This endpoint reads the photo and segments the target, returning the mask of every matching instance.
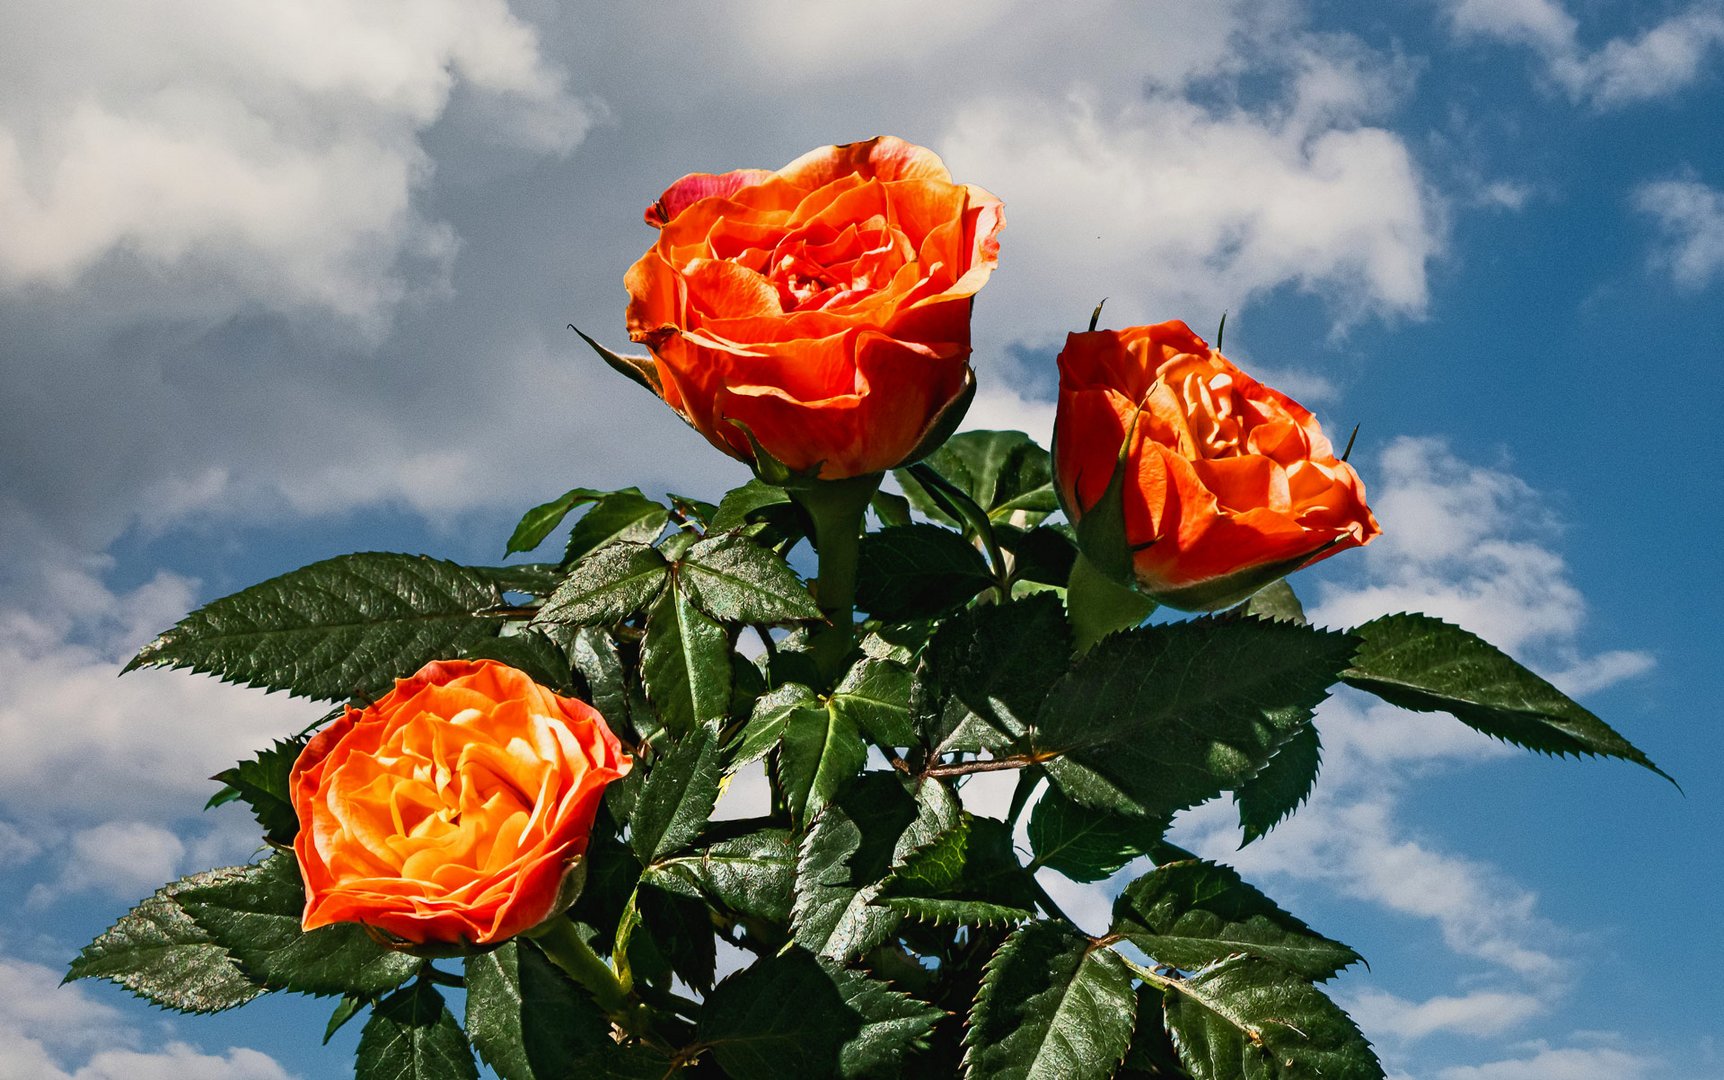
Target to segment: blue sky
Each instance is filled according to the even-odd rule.
[[[315,1079],[349,1074],[352,1032],[318,1047],[326,1002],[274,999],[210,1020],[164,1015],[103,984],[54,988],[67,957],[140,897],[175,875],[246,858],[255,839],[242,814],[198,812],[212,773],[320,708],[161,671],[112,678],[129,652],[195,604],[328,554],[374,548],[494,561],[518,511],[578,483],[714,494],[743,477],[654,401],[593,362],[564,324],[622,344],[622,273],[651,240],[640,209],[684,171],[779,165],[817,145],[893,132],[929,146],[1008,204],[1001,266],[976,305],[977,426],[1047,431],[1056,344],[1106,295],[1111,325],[1181,317],[1208,333],[1225,309],[1232,358],[1312,406],[1336,435],[1361,423],[1357,461],[1386,534],[1295,581],[1316,616],[1338,625],[1409,607],[1459,620],[1551,676],[1645,749],[1687,792],[1623,763],[1558,762],[1505,750],[1455,724],[1337,696],[1319,719],[1329,752],[1315,801],[1270,837],[1239,853],[1225,803],[1189,814],[1179,834],[1371,959],[1335,989],[1376,1041],[1392,1076],[1422,1080],[1700,1080],[1724,1076],[1716,898],[1724,887],[1716,547],[1721,486],[1711,451],[1724,319],[1724,7],[1713,0],[1426,0],[1409,4],[1180,3],[794,4],[559,5],[545,0],[329,0],[317,5],[25,1],[0,9],[0,745],[0,1061],[0,1077]],[[1075,914],[1102,911],[1104,892],[1061,895]]]

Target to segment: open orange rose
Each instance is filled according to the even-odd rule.
[[[569,899],[562,889],[573,860],[584,853],[603,788],[629,771],[631,761],[600,715],[586,703],[556,695],[514,668],[492,661],[433,661],[368,708],[349,710],[310,741],[292,769],[289,794],[301,826],[294,845],[306,889],[305,930],[341,921],[360,922],[412,943],[486,944],[500,942],[557,914]]]
[[[975,385],[969,365],[971,300],[995,267],[1003,215],[1000,200],[978,187],[956,184],[935,153],[896,138],[883,137],[815,150],[779,170],[689,175],[670,187],[646,212],[646,220],[661,229],[657,242],[626,274],[628,332],[652,351],[638,374],[675,410],[719,449],[749,462],[758,457],[749,439],[789,469],[829,480],[880,472],[933,449],[961,416]]]
[[[1059,357],[1060,387],[1053,449],[1058,491],[1086,555],[1101,571],[1163,603],[1186,610],[1213,610],[1237,601],[1289,572],[1375,538],[1381,530],[1366,504],[1362,481],[1348,463],[1338,460],[1311,413],[1282,393],[1257,382],[1207,345],[1181,321],[1071,335]],[[1109,488],[1118,468],[1121,482],[1115,492]]]

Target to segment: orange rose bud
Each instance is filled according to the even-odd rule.
[[[352,708],[308,742],[290,774],[290,797],[301,826],[294,845],[308,897],[302,921],[306,930],[337,922],[356,921],[413,944],[487,945],[501,942],[561,913],[572,900],[563,886],[577,858],[583,854],[604,787],[627,773],[632,763],[599,713],[584,702],[558,696],[515,669],[494,661],[433,661],[365,709]]]
[[[1236,602],[1290,572],[1375,538],[1381,530],[1367,506],[1362,481],[1348,463],[1338,460],[1312,414],[1293,400],[1246,375],[1178,320],[1157,325],[1071,334],[1058,359],[1060,386],[1053,451],[1058,492],[1087,558],[1108,576],[1166,605],[1187,610],[1214,610]]]
[[[880,472],[932,451],[963,415],[975,385],[969,362],[971,301],[996,266],[1003,204],[982,188],[956,184],[936,154],[898,138],[883,137],[815,150],[775,172],[756,170],[686,176],[646,211],[647,222],[661,229],[657,242],[627,273],[629,336],[651,349],[651,369],[639,374],[678,413],[718,448],[763,470],[762,452],[792,472],[830,480]]]

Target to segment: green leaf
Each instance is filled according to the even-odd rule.
[[[777,508],[783,508],[778,513],[791,516],[796,512],[790,497],[784,489],[753,478],[744,484],[726,493],[711,521],[710,531],[717,533],[741,529],[753,522],[765,519]]]
[[[742,729],[735,749],[730,756],[729,768],[733,771],[762,758],[779,745],[792,716],[802,712],[825,712],[818,699],[809,686],[799,683],[787,683],[756,698],[750,718]]]
[[[659,592],[669,573],[669,565],[658,551],[646,544],[618,543],[607,547],[578,563],[533,619],[535,625],[548,624],[588,625],[617,623],[648,605]]]
[[[469,659],[491,659],[499,661],[524,672],[536,682],[561,694],[568,695],[575,693],[571,662],[563,651],[545,631],[554,630],[554,624],[544,624],[537,628],[529,627],[516,628],[519,632],[483,639],[474,643],[462,652],[462,657]]]
[[[751,624],[768,624],[820,618],[822,613],[800,578],[779,555],[738,534],[715,536],[695,543],[679,563],[679,580],[697,606],[716,619]]]
[[[856,605],[884,622],[936,617],[960,607],[993,582],[992,574],[980,553],[957,533],[934,525],[918,524],[888,528],[862,537],[858,558]]]
[[[102,977],[153,1003],[183,1012],[210,1013],[244,1004],[263,992],[263,987],[244,974],[232,955],[186,913],[177,899],[182,889],[225,880],[244,871],[240,868],[226,868],[195,874],[163,887],[130,911],[80,952],[69,968],[67,980]]]
[[[933,1027],[944,1015],[942,1010],[891,988],[886,984],[853,969],[840,967],[829,961],[822,961],[821,966],[834,981],[846,1006],[860,1017],[861,1028],[840,1046],[838,1076],[850,1080],[906,1076],[906,1059],[916,1050],[926,1046],[926,1039]]]
[[[1078,882],[1093,882],[1105,879],[1123,868],[1130,860],[1146,853],[1167,829],[1170,821],[1115,813],[1098,808],[1081,806],[1051,787],[1043,793],[1033,809],[1028,824],[1028,836],[1035,855],[1034,865],[1049,867]]]
[[[305,898],[299,871],[291,854],[278,852],[259,864],[216,872],[205,880],[182,882],[174,899],[197,924],[238,961],[245,972],[269,988],[319,995],[351,994],[369,998],[379,996],[420,970],[421,959],[380,946],[358,923],[340,923],[307,932],[300,930]]]
[[[290,844],[298,830],[298,819],[289,797],[289,775],[306,741],[298,738],[278,741],[255,757],[217,774],[212,778],[225,784],[250,807],[264,831],[264,838],[275,843]]]
[[[669,511],[661,504],[646,498],[635,487],[607,494],[582,516],[572,529],[563,559],[563,564],[570,564],[613,543],[650,543],[657,539],[669,521]]]
[[[1302,604],[1285,578],[1281,578],[1261,588],[1233,611],[1257,618],[1304,624],[1308,622]]]
[[[877,491],[871,499],[871,505],[879,522],[882,527],[892,527],[912,524],[909,501],[902,496],[883,491]]]
[[[1542,753],[1620,757],[1671,779],[1644,754],[1588,710],[1490,644],[1458,627],[1421,613],[1384,616],[1353,630],[1363,641],[1352,667],[1341,676],[1347,683],[1400,707],[1418,711],[1444,711],[1483,733]]]
[[[798,829],[824,806],[843,785],[862,770],[867,758],[867,749],[855,725],[838,710],[815,702],[813,706],[789,711],[782,735],[776,774],[794,824]]]
[[[1304,1080],[1313,1076],[1331,1080],[1382,1080],[1384,1072],[1369,1044],[1346,1014],[1310,983],[1269,960],[1239,955],[1184,979],[1168,979],[1165,1018],[1182,1062],[1195,1080]]]
[[[1244,837],[1241,846],[1263,836],[1290,815],[1308,799],[1320,771],[1322,749],[1319,735],[1314,725],[1305,725],[1278,749],[1263,770],[1240,786],[1234,793]]]
[[[1131,1045],[1116,1080],[1192,1080],[1179,1061],[1178,1053],[1166,1028],[1163,1013],[1166,994],[1159,986],[1140,984],[1137,990],[1137,1022]]]
[[[704,900],[687,896],[685,892],[658,888],[649,880],[643,880],[635,898],[639,924],[628,938],[628,959],[637,980],[645,973],[649,982],[667,986],[674,976],[702,994],[712,989],[716,971],[716,942],[711,914]]]
[[[556,564],[538,563],[503,566],[478,566],[469,568],[495,585],[505,593],[518,593],[533,597],[545,597],[552,593],[565,575],[565,568]]]
[[[590,1063],[581,1061],[611,1048],[610,1023],[588,993],[563,975],[537,948],[524,945],[517,938],[489,951],[465,958],[466,999],[466,1036],[502,1080],[574,1080],[596,1074]]]
[[[396,992],[377,1005],[362,1032],[357,1053],[356,1080],[477,1080],[478,1072],[465,1037],[436,988],[430,982],[418,981]]]
[[[1028,581],[1063,588],[1068,584],[1078,551],[1069,525],[1040,526],[1027,530],[1019,530],[1003,523],[995,527],[1001,544],[1014,555],[1013,575],[1014,581]]]
[[[795,950],[762,960],[726,978],[711,994],[700,1018],[699,1038],[729,1076],[751,1080],[826,1078],[837,1074],[843,1045],[861,1034],[861,1016],[847,1004],[833,978],[809,951]]]
[[[1038,756],[1056,755],[1043,766],[1061,791],[1082,803],[1159,819],[1246,783],[1308,720],[1354,652],[1355,639],[1346,634],[1276,622],[1198,620],[1144,627],[1106,637],[1047,696],[1035,736]]]
[[[988,922],[1020,921],[1032,917],[1038,900],[1034,882],[1015,856],[1010,828],[1004,821],[963,813],[956,826],[913,854],[882,884],[879,894],[883,902],[899,910],[945,922],[964,910],[980,915],[985,907]]]
[[[912,791],[910,783],[888,772],[868,772],[846,787],[815,819],[798,852],[792,924],[795,942],[816,953],[842,962],[880,944],[897,927],[898,914],[872,903],[886,874],[915,851],[955,825],[960,815],[956,797],[939,781],[926,781]]]
[[[705,826],[718,797],[722,758],[717,724],[705,722],[692,730],[652,765],[630,818],[631,846],[644,865],[691,844]]]
[[[661,886],[674,891],[683,882],[710,901],[738,915],[776,926],[788,926],[791,917],[792,889],[797,853],[794,835],[789,830],[770,828],[717,842],[690,855],[660,861],[648,870],[648,878]]]
[[[505,555],[530,551],[538,547],[572,510],[603,497],[607,492],[590,488],[575,488],[557,498],[528,510],[523,516],[507,542]]]
[[[694,606],[680,587],[666,588],[649,613],[642,649],[642,674],[647,693],[665,726],[675,732],[685,732],[704,722],[727,715],[730,702],[732,678],[730,641],[724,629]]]
[[[1056,596],[1040,594],[1003,604],[979,607],[945,620],[928,644],[914,690],[914,709],[918,727],[932,757],[958,750],[1003,749],[1026,737],[1051,688],[1066,674],[1071,652],[1069,626]]]
[[[884,746],[909,746],[917,740],[910,713],[911,672],[902,665],[885,659],[865,658],[852,667],[840,682],[829,699],[828,707],[867,735],[874,742]]]
[[[1016,929],[989,961],[966,1032],[965,1076],[993,1080],[1072,1080],[1110,1077],[1123,1059],[1131,1041],[1136,1003],[1130,972],[1113,950],[1096,947],[1089,939],[1052,923],[1038,922]]]
[[[365,999],[355,995],[342,995],[326,1024],[322,1043],[327,1046],[333,1036],[349,1023],[356,1015],[365,1009],[368,1003]]]
[[[503,619],[501,589],[478,571],[439,560],[403,554],[367,553],[334,557],[274,578],[202,607],[144,647],[124,670],[146,667],[189,668],[231,682],[323,700],[345,700],[377,696],[433,659],[457,655],[474,641],[497,634]]]
[[[1052,484],[1050,455],[1022,432],[973,430],[954,436],[924,462],[968,495],[992,518],[1000,521],[1015,511],[1024,511],[1033,523],[1059,508]],[[894,473],[914,507],[932,519],[956,524],[906,469]]]
[[[614,728],[629,721],[631,714],[627,679],[615,641],[607,631],[594,627],[583,627],[569,636],[568,653],[574,667],[580,674],[586,686],[586,698]]]
[[[710,529],[710,523],[718,508],[717,505],[706,501],[672,493],[667,493],[667,497],[676,513],[684,519],[699,525],[703,531]]]
[[[1323,981],[1362,958],[1349,947],[1316,934],[1306,924],[1282,909],[1229,868],[1197,859],[1161,865],[1130,884],[1115,901],[1111,933],[1121,934],[1162,965],[1193,971],[1239,953],[1269,959],[1309,980]]]

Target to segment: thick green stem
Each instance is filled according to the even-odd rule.
[[[818,481],[808,487],[788,490],[791,497],[807,511],[814,522],[814,541],[818,556],[818,574],[815,587],[816,600],[829,625],[818,628],[812,636],[813,656],[825,682],[834,684],[844,671],[844,664],[854,644],[854,612],[859,546],[864,514],[884,475],[876,473],[835,481]]]
[[[1156,602],[1108,578],[1081,552],[1076,559],[1068,583],[1066,600],[1069,618],[1073,626],[1076,649],[1080,656],[1110,633],[1136,626],[1158,607]]]
[[[632,1012],[630,996],[609,964],[595,953],[582,938],[574,923],[566,918],[553,918],[533,931],[530,936],[552,962],[577,982],[588,989],[603,1010],[614,1017],[626,1016]]]

